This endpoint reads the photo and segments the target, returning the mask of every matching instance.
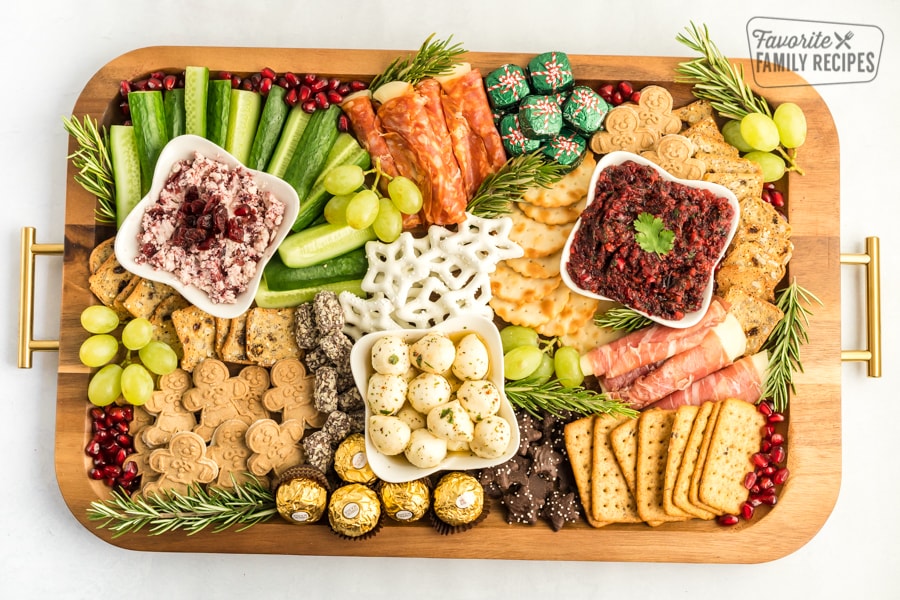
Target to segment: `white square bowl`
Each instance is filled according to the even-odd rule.
[[[636,154],[623,151],[616,151],[605,155],[597,163],[589,184],[586,208],[593,202],[597,183],[601,173],[607,168],[632,161],[640,165],[652,167],[666,180],[697,189],[707,190],[720,197],[724,197],[733,208],[733,219],[723,247],[710,272],[707,286],[704,290],[703,301],[699,309],[688,313],[681,319],[673,320],[651,315],[634,309],[640,314],[659,324],[674,328],[686,328],[695,325],[706,313],[710,305],[715,285],[714,276],[716,267],[724,255],[737,229],[740,218],[740,206],[734,193],[722,185],[700,180],[688,180],[676,178],[658,165]],[[579,294],[604,301],[615,301],[609,298],[582,288],[575,283],[568,274],[568,266],[573,240],[582,223],[580,217],[570,233],[562,252],[560,273],[564,283],[573,291]]]
[[[232,155],[219,146],[201,137],[193,135],[182,135],[172,139],[161,151],[154,173],[150,190],[126,217],[116,236],[115,253],[120,264],[130,272],[146,279],[166,284],[176,289],[187,301],[215,317],[224,318],[234,318],[246,312],[252,304],[260,283],[264,268],[284,239],[290,232],[299,211],[298,195],[291,185],[276,176],[263,172],[246,168]],[[213,303],[207,293],[194,285],[185,285],[173,274],[146,264],[139,264],[134,261],[138,255],[138,237],[144,212],[156,202],[173,166],[179,161],[192,159],[195,152],[228,165],[232,169],[242,167],[248,171],[260,190],[270,191],[285,207],[282,222],[266,250],[257,265],[256,275],[233,303]]]
[[[351,351],[351,364],[355,382],[365,402],[366,420],[366,432],[365,436],[367,459],[373,471],[381,480],[391,483],[403,483],[425,477],[439,471],[481,469],[502,464],[514,456],[519,449],[520,435],[515,412],[504,392],[504,369],[502,345],[498,329],[490,320],[479,316],[451,318],[430,329],[394,329],[367,334],[355,343]],[[408,462],[404,455],[388,456],[378,451],[371,442],[368,426],[369,418],[372,414],[367,398],[368,380],[374,372],[371,361],[371,350],[376,341],[387,336],[398,336],[409,345],[431,332],[440,332],[452,338],[465,333],[476,333],[487,347],[490,364],[486,379],[492,382],[500,393],[501,402],[498,414],[510,424],[510,440],[506,450],[500,457],[489,459],[480,457],[470,452],[448,452],[447,456],[438,466],[428,469],[420,468]]]

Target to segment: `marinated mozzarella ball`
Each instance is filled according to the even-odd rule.
[[[407,401],[397,413],[396,416],[406,423],[412,431],[413,430],[426,427],[426,422],[425,415],[413,408],[411,404]]]
[[[473,422],[478,422],[498,412],[500,407],[500,392],[492,382],[484,380],[467,381],[462,384],[457,392],[457,398]]]
[[[453,452],[470,451],[469,442],[463,441],[453,441],[447,440],[447,448],[448,452]]]
[[[404,453],[408,461],[415,466],[421,468],[430,468],[438,466],[446,456],[447,452],[447,441],[437,437],[426,429],[417,429],[412,431],[409,443]]]
[[[498,458],[507,450],[511,436],[510,424],[501,417],[493,415],[487,417],[475,425],[473,439],[469,447],[477,456],[488,459]]]
[[[399,337],[395,336],[386,336],[377,340],[373,345],[371,353],[371,358],[372,366],[376,372],[383,374],[402,375],[410,368],[409,349],[408,345]]]
[[[454,343],[447,337],[439,333],[433,332],[426,335],[410,346],[410,358],[412,365],[423,371],[436,374],[442,374],[448,371],[452,367],[456,353]]]
[[[458,400],[454,400],[445,404],[433,408],[429,411],[426,422],[428,430],[438,437],[452,441],[464,441],[468,442],[473,439],[474,425]]]
[[[384,455],[391,456],[401,454],[406,448],[411,438],[411,428],[397,416],[375,415],[369,418],[369,438],[376,449]]]
[[[367,391],[367,401],[373,413],[384,415],[394,415],[405,404],[408,385],[401,375],[388,375],[375,372],[369,379]]]
[[[463,380],[473,380],[482,379],[487,375],[489,366],[489,356],[487,348],[477,334],[471,333],[462,338],[456,347],[456,356],[452,366],[452,373]]]
[[[426,415],[433,407],[449,402],[452,391],[449,383],[443,376],[427,372],[417,375],[408,385],[407,398],[414,409]]]

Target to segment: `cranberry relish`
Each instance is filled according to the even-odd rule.
[[[581,224],[574,237],[567,269],[572,280],[583,289],[602,295],[650,315],[678,321],[687,313],[699,310],[713,269],[724,247],[734,216],[734,210],[726,198],[717,196],[711,192],[666,180],[652,167],[627,161],[619,165],[608,167],[599,175],[593,201],[581,215]],[[674,233],[674,247],[664,255],[643,250],[636,241],[634,223],[641,213],[649,213],[662,220],[666,229]]]

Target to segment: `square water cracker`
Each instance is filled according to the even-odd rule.
[[[742,503],[748,499],[749,492],[743,483],[746,473],[754,469],[751,459],[752,454],[759,451],[762,435],[761,429],[766,420],[754,404],[738,399],[730,398],[720,402],[721,406],[711,438],[705,465],[698,492],[701,501],[727,514],[739,514]]]
[[[629,489],[610,442],[609,433],[628,419],[628,417],[616,417],[609,415],[596,415],[594,420],[591,486],[591,509],[596,520],[614,523],[638,523],[642,521],[638,511],[635,499]]]
[[[593,518],[591,502],[592,451],[594,422],[594,417],[589,416],[570,422],[565,426],[564,433],[567,454],[572,468],[585,516],[591,526],[601,528],[609,523],[597,521]]]
[[[675,506],[688,513],[705,520],[713,519],[716,515],[712,512],[691,503],[689,497],[691,479],[696,466],[704,433],[715,402],[705,402],[699,408],[691,426],[690,432],[686,441],[680,465],[676,477],[672,494],[672,501]]]
[[[674,410],[652,409],[642,413],[638,421],[636,470],[636,488],[635,495],[639,516],[651,526],[668,522],[685,520],[684,516],[671,516],[663,508],[663,498],[668,447],[675,416]]]
[[[612,430],[609,435],[610,444],[618,462],[627,486],[632,494],[635,494],[636,474],[637,431],[638,419],[630,419]]]
[[[691,503],[703,509],[715,513],[716,515],[723,514],[719,510],[703,502],[699,497],[698,491],[700,482],[708,454],[709,446],[713,431],[715,427],[721,405],[721,402],[714,402],[712,409],[705,427],[701,441],[696,464],[691,476],[688,498]]]
[[[675,483],[682,461],[684,453],[694,420],[700,408],[696,406],[682,406],[676,409],[669,442],[665,472],[663,498],[663,507],[667,514],[689,518],[695,515],[681,509],[674,504],[673,497]]]

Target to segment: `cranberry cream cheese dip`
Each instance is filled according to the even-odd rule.
[[[285,204],[268,190],[260,189],[249,170],[240,165],[232,166],[194,151],[193,157],[174,162],[157,198],[143,213],[137,238],[138,251],[134,261],[173,274],[183,285],[192,285],[207,293],[213,304],[233,304],[257,274],[263,255],[274,241],[285,215]]]

